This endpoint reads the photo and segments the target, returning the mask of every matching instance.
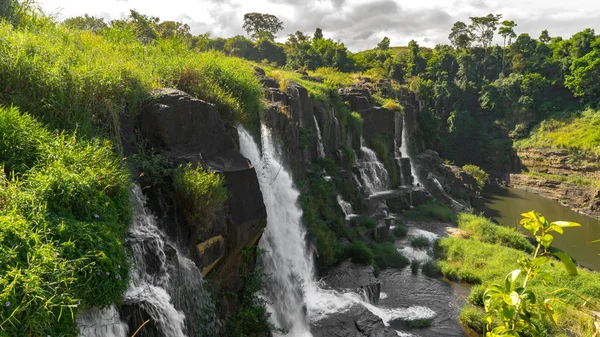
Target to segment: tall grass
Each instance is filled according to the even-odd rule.
[[[145,45],[137,41],[133,32],[123,29],[114,28],[106,30],[102,36],[88,31],[75,31],[50,23],[29,28],[14,28],[9,24],[0,22],[0,82],[4,86],[0,92],[0,103],[14,104],[34,114],[53,127],[72,130],[76,128],[81,135],[101,135],[117,139],[120,131],[120,115],[125,114],[135,115],[141,107],[139,103],[148,98],[148,89],[164,87],[175,87],[217,105],[218,110],[226,119],[238,121],[250,126],[257,126],[261,106],[262,88],[250,65],[238,59],[213,52],[199,54],[190,50],[185,44],[176,40],[158,40]]]
[[[120,302],[127,283],[128,271],[127,258],[123,243],[131,216],[128,172],[114,154],[111,142],[98,140],[84,141],[72,134],[52,134],[30,116],[21,113],[15,108],[0,108],[0,166],[7,164],[8,175],[0,174],[0,290],[0,335],[13,336],[76,336],[75,315],[80,309],[95,306],[101,307]],[[19,176],[12,175],[13,170],[19,169]]]
[[[535,129],[531,133],[530,137],[516,143],[517,147],[522,148],[549,148],[566,149],[577,152],[587,152],[600,157],[600,111],[587,110],[578,114],[574,114],[566,116],[558,116],[545,120]]]

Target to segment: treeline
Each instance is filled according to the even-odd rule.
[[[90,30],[102,35],[114,28],[130,30],[145,44],[157,39],[178,39],[197,52],[213,50],[272,66],[295,70],[314,70],[322,67],[335,68],[342,72],[361,72],[367,77],[389,79],[415,93],[418,98],[421,146],[438,150],[442,155],[461,165],[472,163],[497,172],[505,172],[513,169],[512,141],[526,137],[534,125],[549,116],[581,110],[586,106],[597,106],[600,92],[600,39],[591,28],[584,30],[567,39],[552,36],[546,29],[536,38],[526,33],[517,34],[518,24],[493,14],[480,17],[471,17],[469,23],[456,22],[449,33],[449,45],[437,45],[434,49],[420,47],[414,40],[406,47],[391,47],[391,40],[386,37],[374,49],[353,54],[340,42],[324,38],[321,28],[317,28],[312,36],[299,31],[289,35],[285,43],[276,42],[275,37],[283,28],[283,23],[273,15],[257,13],[245,14],[243,26],[249,37],[213,38],[208,34],[193,36],[188,25],[171,21],[164,21],[132,11],[128,17],[106,23],[103,19],[87,16],[68,19],[63,22],[66,27]],[[503,47],[492,43],[497,32],[503,39]]]

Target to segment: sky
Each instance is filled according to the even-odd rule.
[[[245,33],[242,28],[244,14],[251,12],[269,13],[277,16],[284,24],[285,29],[278,34],[278,40],[283,42],[288,34],[301,31],[312,35],[316,27],[322,28],[325,37],[341,41],[352,51],[371,49],[386,36],[390,37],[392,46],[403,46],[413,39],[423,46],[433,47],[440,43],[447,44],[450,30],[454,22],[461,21],[468,23],[471,16],[484,16],[489,13],[502,14],[504,19],[516,21],[516,34],[527,33],[536,38],[546,28],[552,36],[568,37],[586,28],[593,28],[600,34],[600,1],[596,0],[388,0],[184,0],[37,0],[45,13],[56,15],[59,20],[85,14],[102,17],[108,20],[121,18],[127,15],[130,9],[165,20],[181,21],[190,25],[193,34],[210,33],[212,37],[229,37]]]

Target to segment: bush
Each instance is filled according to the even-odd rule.
[[[473,287],[472,286],[468,299],[470,303],[476,306],[483,307],[484,305],[483,297],[484,293],[486,290],[486,286],[482,285],[477,285]]]
[[[463,307],[460,313],[459,318],[459,322],[464,326],[474,331],[479,334],[484,334],[485,330],[486,323],[485,316],[486,315],[485,311],[479,308],[468,305]]]
[[[352,148],[344,144],[345,145],[342,145],[343,157],[344,165],[348,168],[350,168],[355,165],[356,157],[355,153]]]
[[[404,226],[406,225],[399,224],[395,226],[393,232],[395,237],[398,238],[406,237],[406,236],[408,233],[408,227]]]
[[[499,244],[508,247],[514,248],[529,253],[533,253],[534,247],[527,238],[513,229],[494,224],[489,220],[484,217],[468,213],[463,213],[458,215],[458,222],[459,228],[467,232],[472,239],[492,244]]]
[[[350,224],[355,227],[362,227],[368,229],[373,229],[377,227],[377,223],[373,218],[366,216],[359,216],[361,217],[356,217],[352,219],[351,218]]]
[[[316,221],[310,225],[309,230],[314,239],[319,257],[323,262],[327,266],[334,264],[337,260],[340,250],[336,235],[326,224],[321,221]]]
[[[411,270],[412,274],[418,274],[418,270],[419,270],[421,264],[420,261],[416,260],[413,260],[411,263]]]
[[[428,238],[421,236],[417,237],[412,238],[410,242],[412,247],[419,249],[424,249],[428,248],[431,244],[430,240]]]
[[[423,274],[429,277],[436,278],[441,277],[443,274],[437,262],[433,260],[430,260],[423,264],[421,269]]]
[[[185,167],[181,166],[175,172],[173,178],[173,187],[177,204],[177,208],[183,215],[188,223],[196,228],[198,233],[204,233],[209,230],[223,210],[224,204],[227,199],[227,191],[224,185],[224,178],[219,174],[207,171],[200,166],[194,168],[188,163]]]
[[[112,144],[107,141],[83,141],[72,135],[61,134],[52,136],[41,124],[13,109],[0,108],[0,119],[15,121],[10,124],[0,124],[0,143],[8,144],[14,132],[24,130],[25,147],[2,152],[3,162],[18,163],[26,158],[27,164],[21,166],[20,180],[9,181],[2,178],[0,197],[0,296],[3,332],[8,336],[77,335],[75,317],[80,308],[103,307],[120,302],[127,285],[128,261],[123,245],[131,217],[129,173],[114,154]],[[23,155],[21,159],[13,158]]]
[[[456,221],[456,216],[452,210],[448,207],[435,201],[429,200],[424,204],[405,212],[403,216],[407,219],[418,221],[431,221],[452,222]]]
[[[390,267],[395,268],[402,268],[406,266],[410,263],[410,260],[397,251],[396,247],[391,243],[386,243],[378,244],[376,243],[372,245],[372,250],[374,254],[374,263],[381,269],[385,269]]]
[[[389,110],[393,111],[397,111],[400,112],[404,111],[404,108],[398,101],[390,99],[386,99],[385,102],[382,107]]]
[[[474,165],[465,165],[464,167],[463,165],[463,170],[467,173],[471,175],[475,178],[479,190],[483,190],[488,183],[490,178],[489,174],[479,167]]]
[[[350,258],[353,263],[368,265],[372,265],[374,261],[374,253],[367,245],[364,241],[354,240],[351,245],[346,248],[344,255],[348,258]]]

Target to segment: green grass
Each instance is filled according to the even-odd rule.
[[[211,229],[214,222],[223,212],[224,208],[224,204],[228,196],[227,190],[224,185],[224,179],[222,175],[217,173],[207,171],[199,165],[194,169],[190,163],[186,167],[181,167],[175,171],[173,178],[173,187],[177,204],[177,208],[181,210],[187,222],[196,229],[198,234],[205,233]]]
[[[0,108],[1,129],[0,138],[0,165],[7,163],[20,170],[18,177],[0,175],[0,276],[0,326],[7,336],[65,336],[76,335],[75,316],[80,309],[94,306],[101,307],[120,302],[127,284],[128,264],[123,242],[131,217],[128,171],[114,154],[111,142],[97,140],[85,141],[72,134],[53,134],[31,117],[21,113],[15,108]],[[29,130],[14,138],[14,131]]]
[[[374,254],[373,252],[364,241],[358,240],[354,240],[350,246],[346,247],[344,255],[348,258],[350,258],[353,263],[368,265],[372,265],[374,262]]]
[[[565,175],[551,174],[542,172],[531,171],[521,173],[532,177],[545,179],[574,184],[580,186],[585,186],[600,189],[600,180],[591,179],[579,176],[577,174]]]
[[[411,220],[418,221],[431,221],[452,222],[456,221],[456,216],[452,210],[448,207],[435,201],[429,200],[426,203],[408,211],[403,214],[404,218]]]
[[[492,244],[478,241],[477,236],[473,235],[468,239],[455,238],[451,237],[442,239],[439,244],[442,252],[443,261],[438,262],[439,267],[448,279],[461,279],[466,282],[474,284],[482,284],[484,287],[474,287],[469,300],[474,304],[481,305],[482,288],[494,283],[501,283],[509,272],[519,268],[517,260],[527,255],[524,252],[497,244]],[[570,277],[561,263],[557,262],[550,265],[544,266],[543,270],[554,276],[554,281],[544,284],[540,279],[535,279],[528,285],[538,298],[548,298],[552,292],[564,287],[574,290],[585,297],[600,299],[600,273],[580,270],[578,277]],[[550,336],[565,336],[571,334],[575,336],[592,336],[592,322],[587,316],[569,306],[558,303],[554,305],[559,318],[559,328],[554,328],[549,324],[545,325]],[[471,322],[468,326],[476,330],[480,328],[483,323],[475,317],[480,317],[473,310],[469,309],[469,311],[461,315],[461,322]],[[580,303],[573,295],[559,294],[559,298]]]
[[[462,213],[458,215],[458,222],[459,228],[470,234],[468,235],[475,240],[492,244],[497,244],[517,249],[528,253],[532,253],[535,247],[521,234],[514,229],[497,225],[484,217],[466,213]]]
[[[256,128],[262,105],[262,88],[251,66],[241,60],[218,53],[195,53],[178,40],[160,40],[144,45],[137,41],[133,32],[115,28],[105,31],[103,36],[86,31],[69,30],[52,23],[41,24],[30,28],[14,28],[6,23],[0,23],[0,82],[4,86],[0,92],[0,103],[14,104],[39,117],[52,127],[71,130],[77,129],[79,134],[87,136],[99,135],[118,140],[120,133],[120,114],[136,116],[141,107],[141,102],[148,98],[148,89],[164,87],[175,87],[215,104],[225,119],[237,121]]]
[[[517,148],[544,148],[567,149],[572,151],[589,153],[600,157],[600,111],[587,110],[580,113],[564,116],[562,115],[547,119],[532,131],[529,137],[516,143]]]
[[[374,262],[375,266],[381,270],[388,268],[402,268],[410,264],[410,260],[397,251],[396,247],[391,243],[373,243],[371,246],[374,256]]]

